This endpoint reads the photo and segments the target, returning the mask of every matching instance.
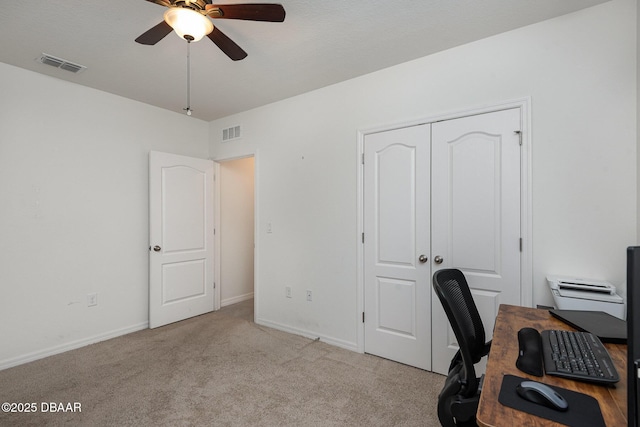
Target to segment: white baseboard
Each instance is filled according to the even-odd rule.
[[[13,358],[0,361],[0,370],[6,369],[30,362],[50,356],[58,354],[99,342],[148,328],[148,322],[144,322],[138,324],[89,337],[41,350]]]
[[[221,307],[223,307],[241,302],[254,298],[254,293],[252,292],[246,294],[230,298],[224,299],[226,300],[221,300]]]
[[[256,318],[254,323],[264,326],[297,335],[312,339],[317,339],[328,344],[348,350],[356,352],[360,352],[356,343],[346,341],[323,335],[319,335],[316,333],[302,329],[292,327],[260,318]]]

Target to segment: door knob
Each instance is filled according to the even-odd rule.
[[[437,264],[441,264],[443,262],[443,258],[439,255],[434,258],[434,262]]]
[[[161,251],[161,247],[157,245],[153,247],[153,249],[156,253],[157,252]]]
[[[420,263],[424,263],[427,262],[428,258],[425,254],[419,256],[419,261]]]

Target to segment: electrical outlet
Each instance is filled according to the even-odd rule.
[[[312,292],[311,290],[307,290],[306,293],[307,301],[312,301]]]
[[[97,295],[97,293],[93,293],[91,294],[87,294],[87,305],[88,307],[95,306],[98,304]]]
[[[292,298],[292,292],[291,287],[287,286],[285,289],[285,294],[287,298]]]

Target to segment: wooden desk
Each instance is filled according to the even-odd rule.
[[[504,406],[497,401],[504,374],[510,374],[561,387],[593,396],[598,400],[606,425],[613,427],[627,426],[627,372],[626,368],[627,346],[619,344],[604,344],[610,354],[621,379],[614,387],[609,387],[580,382],[547,375],[540,377],[529,375],[519,370],[515,365],[519,351],[517,333],[522,327],[531,327],[541,331],[547,329],[558,329],[575,330],[569,326],[551,316],[547,310],[527,308],[508,305],[501,305],[496,319],[491,350],[489,356],[485,377],[477,414],[477,422],[482,427],[517,426],[560,426],[560,424]]]

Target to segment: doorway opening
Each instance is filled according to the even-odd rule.
[[[255,165],[254,156],[219,161],[217,165],[216,212],[217,223],[216,230],[216,251],[218,255],[217,278],[217,294],[219,303],[218,308],[254,299],[255,219]]]

